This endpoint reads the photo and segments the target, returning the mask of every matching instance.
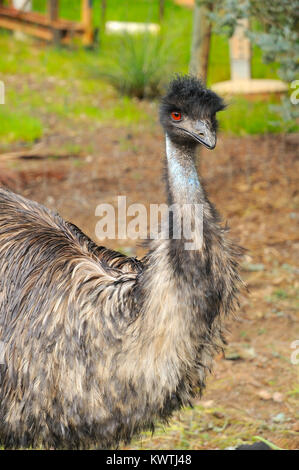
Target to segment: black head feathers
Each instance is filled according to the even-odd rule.
[[[165,124],[164,118],[174,111],[178,111],[186,115],[191,119],[202,119],[207,118],[212,121],[216,113],[224,109],[225,108],[225,104],[221,97],[211,90],[207,89],[199,79],[193,76],[187,75],[183,76],[177,75],[170,83],[166,95],[161,99],[160,116],[162,125]]]

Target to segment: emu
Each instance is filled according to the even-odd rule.
[[[227,238],[226,232],[198,177],[195,165],[195,153],[199,144],[213,150],[216,144],[216,113],[224,108],[223,100],[193,76],[177,76],[170,83],[160,107],[160,120],[166,135],[166,184],[169,204],[178,204],[178,213],[170,218],[170,236],[151,241],[148,253],[141,261],[97,245],[75,226],[36,202],[30,201],[5,189],[0,189],[0,339],[4,347],[4,359],[0,369],[0,443],[6,448],[21,448],[34,447],[75,449],[95,446],[105,448],[116,447],[146,429],[153,429],[155,421],[167,422],[173,411],[190,404],[193,398],[202,392],[215,355],[225,344],[223,321],[235,309],[241,281],[238,272],[238,261],[242,250]],[[203,205],[203,238],[201,248],[186,251],[184,235],[179,238],[173,236],[177,224],[181,222],[190,203]]]

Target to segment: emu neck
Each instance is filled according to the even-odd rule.
[[[204,387],[206,372],[210,369],[214,350],[211,342],[212,323],[214,334],[218,341],[220,325],[214,321],[215,315],[219,310],[219,287],[220,283],[214,279],[211,266],[220,264],[213,257],[213,243],[212,230],[217,231],[216,220],[198,177],[194,161],[196,148],[179,146],[166,135],[167,169],[167,181],[169,197],[169,204],[178,206],[177,216],[170,219],[172,230],[167,237],[152,241],[150,252],[148,256],[147,265],[140,278],[140,291],[143,298],[142,313],[130,331],[129,338],[136,337],[136,348],[133,352],[131,361],[126,363],[126,369],[132,378],[137,381],[137,370],[143,370],[147,390],[155,390],[154,403],[165,407],[164,398],[174,396],[186,378],[187,387],[179,393],[180,403],[188,403],[192,388]],[[194,208],[191,214],[192,240],[194,248],[190,248],[185,230],[179,230],[189,218],[188,209],[191,206],[203,205],[203,228],[197,224],[198,217]]]
[[[172,236],[187,214],[187,205],[203,205],[203,216],[202,231],[197,227],[197,211],[192,211],[193,238],[196,242],[194,250],[185,245],[188,239],[183,229],[180,237],[171,236],[152,241],[145,268],[140,277],[137,292],[143,300],[141,313],[128,331],[128,337],[131,344],[133,338],[134,348],[128,346],[127,350],[131,352],[129,361],[126,353],[124,369],[134,384],[144,383],[145,395],[157,410],[160,406],[165,412],[187,404],[194,391],[204,387],[207,373],[211,368],[214,354],[222,344],[222,313],[229,311],[232,305],[238,280],[234,254],[224,237],[216,212],[210,204],[200,183],[194,163],[195,148],[179,146],[166,135],[167,167],[167,180],[169,195],[169,203],[179,206],[178,217],[173,217]],[[141,382],[137,371],[144,371]],[[202,238],[203,244],[197,243]]]
[[[186,204],[202,203],[204,199],[203,189],[199,180],[195,164],[195,151],[196,147],[179,145],[173,142],[166,133],[166,146],[167,168],[167,176],[169,203]]]
[[[205,295],[203,287],[199,288],[202,253],[200,242],[202,234],[200,228],[195,224],[196,214],[194,209],[189,212],[190,206],[194,207],[201,204],[206,208],[207,202],[195,168],[195,147],[179,146],[166,136],[168,204],[177,208],[173,217],[169,216],[169,220],[171,229],[168,233],[169,237],[162,237],[152,242],[147,266],[140,280],[141,290],[144,299],[143,313],[137,323],[136,334],[142,347],[142,352],[134,352],[134,360],[132,364],[132,376],[140,369],[147,371],[144,378],[148,383],[148,388],[155,386],[160,391],[160,395],[155,398],[157,402],[163,394],[161,389],[167,390],[169,397],[176,390],[182,377],[189,371],[196,369],[197,350],[201,345],[206,332],[203,320],[199,325],[199,305],[204,306],[203,299]],[[191,218],[192,240],[196,247],[191,249],[188,242],[190,238],[186,237],[185,222]],[[190,376],[190,381],[204,383],[205,367],[201,371],[197,372],[195,380]],[[205,361],[208,368],[210,364],[209,355]],[[159,385],[154,381],[158,375]],[[141,360],[143,365],[136,363]]]

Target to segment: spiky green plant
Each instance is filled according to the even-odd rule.
[[[105,78],[122,94],[141,99],[148,98],[152,98],[160,95],[164,81],[168,78],[172,68],[172,58],[169,53],[169,47],[162,41],[160,36],[154,36],[147,33],[134,35],[125,34],[121,36],[119,43],[119,48],[114,49],[112,56],[107,63],[108,69],[105,73],[100,73],[101,76]]]

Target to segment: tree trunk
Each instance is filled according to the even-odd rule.
[[[212,5],[207,7],[199,4],[201,3],[197,0],[195,6],[194,13],[193,28],[192,43],[190,67],[190,73],[197,76],[202,79],[205,84],[207,79],[209,56],[211,35],[212,25],[207,15],[212,9]]]
[[[49,8],[48,14],[51,22],[57,21],[58,17],[58,0],[50,0],[48,8]]]
[[[165,8],[165,0],[159,0],[159,18],[160,22],[162,22],[164,18]]]
[[[107,4],[107,0],[102,0],[101,3],[101,30],[100,32],[102,36],[105,32],[106,16]]]

